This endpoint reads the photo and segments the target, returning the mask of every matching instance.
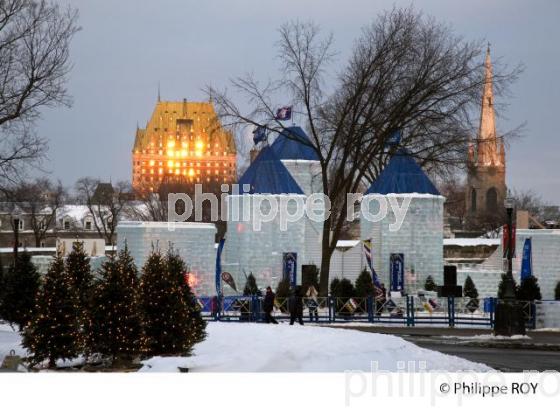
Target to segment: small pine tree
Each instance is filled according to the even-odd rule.
[[[504,298],[505,288],[505,282],[507,279],[507,274],[502,274],[501,276],[501,280],[499,284],[497,295],[498,299],[502,299]],[[514,281],[514,289],[517,290],[517,285],[514,278],[513,283]]]
[[[335,278],[331,283],[331,296],[339,298],[350,298],[354,296],[355,292],[354,286],[350,280],[346,278],[339,279]]]
[[[468,298],[477,300],[478,298],[478,292],[476,287],[471,277],[467,276],[464,283],[463,290],[463,295]]]
[[[176,281],[177,285],[182,289],[183,300],[185,301],[188,312],[190,337],[193,341],[193,344],[203,341],[206,337],[206,323],[202,317],[200,308],[188,282],[187,273],[187,268],[185,263],[181,257],[176,253],[171,248],[166,257],[166,261],[171,278]]]
[[[144,333],[143,346],[148,356],[163,355],[189,355],[195,342],[189,328],[190,323],[187,305],[184,300],[182,287],[177,286],[177,280],[171,277],[165,260],[157,250],[150,255],[143,268],[143,273],[140,286],[140,297],[144,320]]]
[[[530,276],[521,281],[520,287],[519,285],[516,291],[517,299],[524,301],[528,301],[541,300],[542,298],[541,292],[538,283],[538,279],[534,276]]]
[[[128,363],[141,353],[142,327],[142,321],[138,295],[139,289],[139,281],[136,267],[126,247],[118,253],[118,259],[111,258],[103,264],[100,273],[102,278],[96,283],[92,297],[91,320],[91,330],[88,340],[88,351],[112,356],[113,362],[118,361],[124,364]]]
[[[83,349],[83,336],[81,332],[81,315],[79,309],[79,300],[76,290],[70,277],[65,271],[62,256],[56,256],[50,266],[42,290],[38,293],[36,315],[24,333],[22,344],[32,353],[30,360],[32,365],[48,360],[49,368],[55,368],[57,359],[71,359],[77,357]]]
[[[306,291],[311,286],[313,286],[317,291],[319,288],[319,281],[318,283],[319,270],[317,266],[315,265],[310,265],[309,269],[306,269],[306,272],[302,274],[302,288]]]
[[[424,289],[427,291],[437,291],[437,285],[431,275],[429,275],[426,279],[424,286]]]
[[[25,327],[32,318],[34,314],[36,303],[36,298],[40,285],[40,276],[31,260],[31,255],[27,252],[19,253],[16,263],[12,264],[3,279],[3,292],[2,301],[0,307],[0,317],[10,323],[17,324],[20,331]]]
[[[555,300],[560,300],[560,281],[556,284],[555,291]]]
[[[283,278],[278,284],[276,290],[276,298],[281,298],[279,299],[287,298],[289,297],[290,291],[290,282],[288,278]]]
[[[261,294],[260,290],[258,288],[255,277],[252,273],[250,273],[247,278],[243,293],[244,296],[248,296],[255,295],[260,296]]]
[[[85,314],[89,309],[93,283],[93,276],[91,272],[90,259],[85,251],[83,242],[77,241],[73,243],[72,250],[66,258],[65,267],[76,288],[79,298],[80,305]]]
[[[355,287],[355,293],[356,297],[363,298],[375,295],[375,286],[373,282],[371,274],[364,268],[356,280]]]

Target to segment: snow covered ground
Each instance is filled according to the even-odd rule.
[[[482,372],[491,370],[489,367],[460,358],[421,348],[396,336],[316,326],[290,326],[286,323],[275,325],[245,323],[210,323],[207,328],[208,338],[196,346],[192,357],[156,357],[146,360],[141,371],[148,372],[177,372],[179,367],[186,367],[191,372],[341,372],[347,370],[371,371],[371,362],[376,361],[378,370],[389,371],[398,371],[404,365],[407,370],[475,371]],[[0,325],[0,364],[13,348],[17,355],[26,356],[26,351],[21,346],[21,336],[7,325]]]
[[[208,336],[206,340],[195,347],[194,356],[185,358],[173,357],[155,357],[143,362],[145,366],[139,371],[176,372],[178,367],[186,367],[191,372],[341,372],[347,370],[371,371],[371,361],[377,361],[379,370],[390,371],[398,371],[403,364],[407,370],[412,368],[408,363],[413,362],[416,369],[425,363],[424,370],[459,371],[490,371],[489,367],[460,358],[421,348],[399,337],[345,329],[338,329],[315,326],[290,326],[284,323],[279,325],[228,323],[208,323]]]

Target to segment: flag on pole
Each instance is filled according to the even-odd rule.
[[[386,147],[399,145],[401,140],[402,134],[401,129],[395,129],[389,137],[386,142]]]
[[[374,284],[378,289],[381,288],[381,283],[380,283],[377,275],[373,267],[372,260],[372,241],[370,240],[364,240],[363,243],[364,255],[365,253],[366,260],[372,274],[372,279]]]
[[[226,271],[224,271],[221,276],[222,280],[227,284],[236,292],[238,292],[234,279],[230,273]]]
[[[515,223],[512,227],[510,234],[507,224],[503,226],[502,240],[503,256],[504,259],[507,259],[510,251],[509,246],[509,236],[511,233],[511,243],[512,247],[511,252],[511,258],[515,258],[516,235],[516,228]]]
[[[222,294],[221,281],[221,256],[225,242],[225,238],[221,238],[223,239],[220,239],[217,251],[216,258],[216,266],[215,279],[216,293],[220,298]]]
[[[532,242],[531,238],[526,238],[524,243],[522,260],[521,267],[521,273],[520,277],[521,281],[528,278],[532,275]]]
[[[262,126],[257,126],[255,130],[253,132],[253,140],[255,145],[262,141],[266,140],[267,136],[266,129],[266,127]]]
[[[292,115],[292,106],[283,106],[277,110],[275,119],[281,121],[290,120]]]

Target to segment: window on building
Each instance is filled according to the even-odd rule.
[[[70,225],[70,220],[66,219],[63,222],[63,229],[66,230],[70,230],[71,224]]]
[[[84,227],[85,227],[85,230],[91,230],[92,228],[92,221],[90,219],[86,219]]]
[[[487,191],[486,196],[486,210],[492,212],[494,212],[498,210],[498,197],[496,188],[492,187]]]
[[[476,212],[477,208],[477,202],[476,193],[476,189],[472,188],[471,191],[471,208],[472,212]]]

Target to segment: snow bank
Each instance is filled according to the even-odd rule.
[[[140,371],[163,372],[178,371],[177,367],[188,367],[190,372],[341,372],[347,370],[355,370],[370,371],[372,361],[377,361],[379,370],[398,371],[398,366],[413,361],[417,370],[420,362],[424,362],[426,370],[457,371],[490,371],[489,367],[460,358],[421,348],[399,337],[345,329],[337,329],[315,326],[303,326],[227,323],[212,323],[207,324],[208,338],[196,346],[192,357],[155,357],[143,362],[144,366]]]

